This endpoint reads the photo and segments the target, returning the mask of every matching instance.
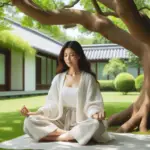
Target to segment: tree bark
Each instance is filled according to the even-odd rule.
[[[117,132],[128,132],[132,131],[137,128],[142,132],[146,132],[149,128],[150,130],[150,83],[150,54],[149,49],[145,49],[143,52],[143,54],[144,52],[142,61],[144,72],[144,81],[142,89],[138,98],[129,108],[120,113],[116,114],[109,118],[108,123],[109,121],[109,126],[120,125],[121,125]],[[133,106],[132,108],[130,107]]]
[[[140,41],[133,37],[127,32],[119,28],[115,25],[106,17],[101,15],[97,15],[90,13],[86,11],[73,9],[65,9],[54,11],[50,11],[46,12],[42,10],[37,6],[30,0],[23,0],[21,1],[15,1],[17,2],[16,6],[23,12],[43,24],[53,25],[73,24],[80,24],[90,31],[97,32],[101,34],[105,37],[111,41],[120,45],[131,51],[136,55],[140,57],[141,57],[141,52],[143,49],[143,43],[140,42]]]
[[[117,13],[127,26],[133,36],[144,43],[143,50],[141,54],[142,58],[142,63],[144,71],[144,83],[139,97],[135,103],[133,105],[133,110],[131,114],[130,113],[131,117],[125,122],[122,122],[122,123],[121,127],[116,131],[119,132],[128,132],[134,130],[137,126],[141,132],[146,132],[148,128],[150,125],[148,120],[150,115],[149,113],[150,111],[150,45],[149,41],[150,35],[149,28],[147,28],[146,22],[143,21],[133,1],[131,0],[123,0],[125,1],[120,0],[116,0],[116,9]],[[116,120],[111,120],[111,124],[114,121]]]
[[[144,18],[143,19],[139,13],[133,0],[116,0],[116,11],[117,13],[123,21],[127,26],[131,34],[135,37],[141,41],[145,43],[149,43],[150,39],[150,32],[149,28],[146,27],[146,25],[148,22],[146,24],[146,20]]]
[[[126,122],[128,119],[129,121],[130,116],[131,117],[133,109],[133,105],[130,106],[125,110],[116,114],[114,114],[109,118],[108,122],[108,126],[118,126],[119,124],[119,126]]]

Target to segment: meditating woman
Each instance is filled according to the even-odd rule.
[[[103,121],[105,117],[104,110],[103,100],[101,94],[98,82],[97,82],[95,74],[91,71],[90,64],[87,60],[80,44],[76,41],[69,41],[64,44],[61,50],[58,60],[57,74],[52,81],[45,105],[37,110],[37,112],[31,112],[24,106],[21,110],[22,115],[26,116],[24,123],[24,131],[32,138],[36,141],[44,142],[45,141],[77,141],[79,144],[84,145],[88,143],[92,139],[98,142],[107,142],[113,138],[107,131]]]

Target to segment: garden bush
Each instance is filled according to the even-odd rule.
[[[100,90],[103,91],[116,91],[113,81],[114,83],[114,80],[98,80],[98,81],[100,84]]]
[[[140,91],[142,87],[144,80],[144,75],[142,74],[138,76],[135,80],[135,87],[137,91]]]
[[[131,91],[135,88],[135,80],[133,76],[131,74],[127,73],[119,73],[121,74],[117,75],[114,82],[116,90],[122,92],[124,93],[122,94],[126,94]]]

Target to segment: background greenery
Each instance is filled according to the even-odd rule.
[[[66,30],[62,27],[64,26],[58,26],[52,25],[54,26],[43,25],[41,24],[37,21],[33,19],[32,18],[22,14],[16,7],[13,7],[9,5],[5,5],[4,7],[0,7],[0,29],[2,28],[6,28],[6,25],[3,24],[3,17],[6,16],[11,18],[19,22],[24,26],[36,29],[44,33],[45,33],[51,37],[54,38],[59,41],[64,42],[67,40],[71,40],[72,39],[76,40],[78,39],[81,44],[97,44],[112,43],[106,39],[101,35],[97,33],[94,33],[90,32],[81,26],[79,25],[72,29],[77,29],[81,34],[76,37],[74,35],[70,36],[66,34]],[[35,3],[39,5],[42,9],[47,10],[52,10],[64,8],[62,7],[67,4],[70,4],[74,1],[72,0],[54,0],[34,0]],[[138,9],[143,8],[141,12],[142,12],[150,16],[150,12],[148,8],[150,8],[150,0],[135,0],[136,6],[137,4]],[[80,0],[80,6],[84,9],[91,12],[95,12],[95,10],[91,1],[87,0]],[[113,17],[109,17],[117,26],[127,31],[127,29],[125,25],[120,19]],[[112,11],[100,3],[99,4],[103,12],[110,11]],[[0,2],[0,6],[4,6],[2,4],[11,1],[9,0],[1,0]],[[92,36],[88,37],[86,36],[90,34]],[[19,17],[22,16],[24,17]]]

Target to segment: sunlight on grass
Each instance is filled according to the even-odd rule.
[[[12,127],[0,127],[0,132],[1,130],[8,131],[12,131]]]
[[[0,125],[2,123],[5,123],[5,121],[0,121]]]
[[[45,102],[46,96],[36,96],[34,97],[29,97],[13,98],[4,100],[0,100],[0,113],[11,112],[19,112],[19,110],[24,106],[22,105],[26,105],[29,109],[31,109],[42,106]]]
[[[4,121],[0,123],[0,142],[11,139],[24,134],[23,131],[23,123],[24,117],[22,116],[16,112],[10,112],[6,113],[0,113],[0,120],[2,120]]]
[[[103,100],[106,102],[116,102],[114,103],[119,102],[121,103],[122,102],[134,102],[137,98],[139,96],[139,92],[131,92],[126,95],[124,95],[120,92],[102,92]]]
[[[13,123],[21,123],[21,120],[14,120]]]

